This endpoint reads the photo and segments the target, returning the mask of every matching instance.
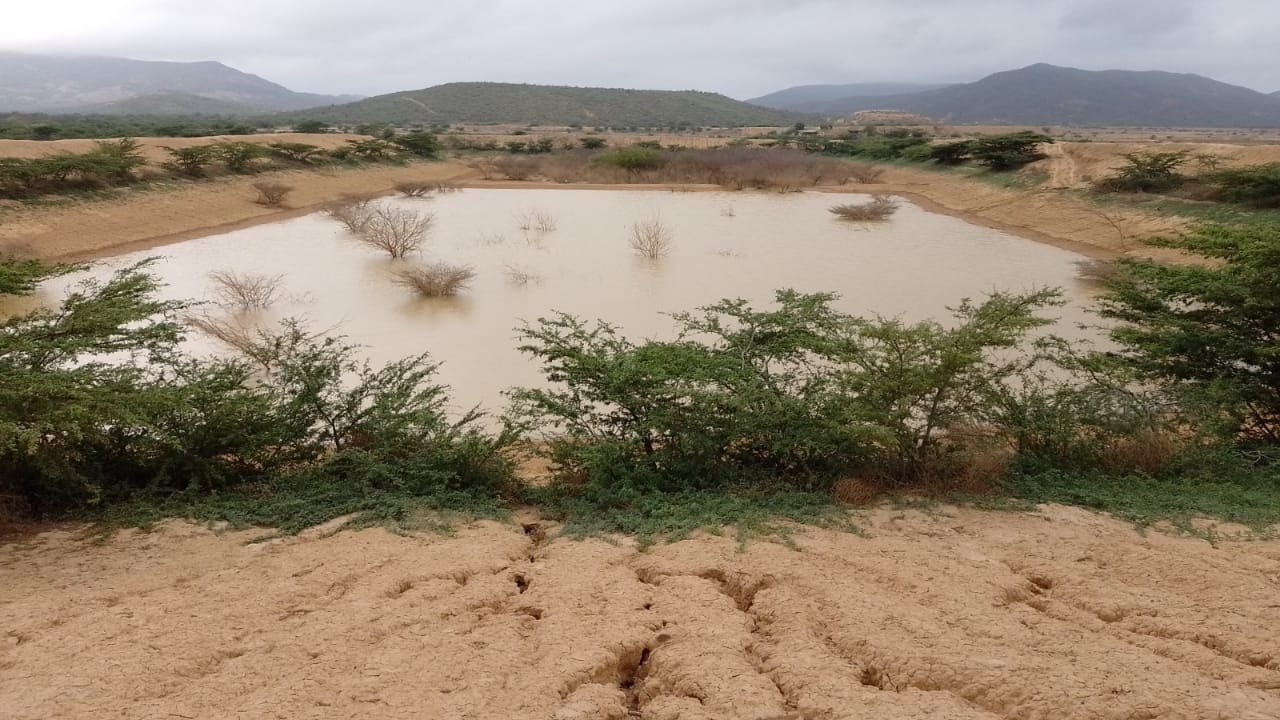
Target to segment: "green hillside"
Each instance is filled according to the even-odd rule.
[[[177,92],[160,92],[82,108],[81,113],[93,115],[119,115],[142,116],[155,115],[178,116],[204,115],[243,116],[261,113],[261,109],[243,103]]]
[[[805,120],[805,116],[747,104],[718,94],[693,91],[667,91],[589,88],[519,84],[467,82],[447,84],[420,90],[400,92],[368,98],[357,102],[278,115],[274,119],[284,122],[312,119],[338,124],[381,123],[522,123],[542,125],[637,126],[664,126],[684,123],[694,126],[777,126]]]

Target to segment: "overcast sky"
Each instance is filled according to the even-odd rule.
[[[65,54],[98,54],[157,60],[216,60],[302,91],[370,95],[455,81],[478,80],[664,89],[700,89],[746,98],[796,84],[886,81],[971,81],[991,72],[1042,62],[1093,69],[1122,68],[1193,72],[1268,92],[1280,89],[1280,0],[622,0],[212,0],[5,0],[0,49]]]

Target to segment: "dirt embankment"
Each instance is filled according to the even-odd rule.
[[[740,553],[731,539],[708,536],[640,551],[628,543],[558,539],[553,527],[486,524],[460,530],[456,537],[398,536],[379,529],[244,545],[249,533],[220,534],[174,522],[150,533],[128,531],[101,543],[58,530],[0,549],[0,704],[9,720],[56,718],[512,718],[702,720],[885,718],[1032,719],[1138,718],[1264,720],[1280,715],[1280,541],[1209,542],[1148,532],[1081,510],[1051,507],[1039,513],[1006,514],[954,509],[940,515],[882,509],[860,515],[864,536],[806,528],[793,547],[753,541]]]
[[[38,206],[13,203],[0,208],[0,246],[29,250],[40,257],[81,259],[117,253],[308,213],[343,195],[372,195],[390,192],[398,181],[415,180],[446,180],[470,186],[509,185],[482,181],[479,173],[458,161],[397,167],[303,170],[270,173],[270,177],[296,186],[283,210],[255,205],[252,183],[267,176],[229,177],[197,182],[176,181],[165,187],[143,186],[102,201],[64,201]],[[1002,187],[941,172],[899,167],[889,167],[879,184],[824,189],[853,192],[886,192],[900,194],[930,209],[1043,242],[1049,242],[1102,258],[1125,253],[1171,259],[1182,257],[1171,251],[1141,246],[1141,237],[1175,232],[1185,226],[1181,220],[1120,208],[1104,208],[1063,191],[1080,187],[1115,166],[1122,153],[1141,149],[1183,150],[1222,157],[1227,165],[1280,159],[1280,146],[1263,145],[1245,146],[1195,144],[1061,143],[1049,147],[1050,157],[1036,167],[1050,177],[1044,187],[1034,189]],[[0,141],[0,156],[28,156],[40,153],[89,150],[92,141]],[[261,142],[290,141],[337,147],[351,136],[278,134],[232,138]],[[204,143],[212,139],[143,138],[144,153],[154,163],[164,158],[163,147]],[[556,183],[515,183],[520,187],[564,187]]]

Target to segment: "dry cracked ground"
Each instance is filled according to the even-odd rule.
[[[62,529],[0,547],[0,715],[8,720],[56,718],[644,718],[652,720],[898,718],[1009,719],[1280,719],[1280,541],[1217,541],[1150,532],[1080,510],[1048,506],[1037,513],[1011,514],[952,508],[933,514],[884,508],[859,514],[860,534],[802,528],[788,545],[708,536],[640,550],[631,541],[561,539],[551,525],[483,523],[443,535],[398,536],[381,529],[323,533],[250,545],[253,533],[225,532],[179,523],[97,539]]]

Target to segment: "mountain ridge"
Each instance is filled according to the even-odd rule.
[[[179,94],[246,106],[249,111],[260,112],[293,110],[347,101],[352,96],[335,96],[297,92],[258,76],[235,69],[216,61],[180,62],[141,60],[101,56],[54,56],[0,51],[0,112],[78,113],[97,106],[108,106],[146,96]]]
[[[854,97],[883,96],[915,93],[946,87],[948,83],[865,82],[848,84],[822,84],[794,86],[743,101],[743,102],[770,108],[800,112],[822,112],[822,108],[829,103]]]
[[[414,90],[409,90],[366,98],[357,102],[278,115],[279,120],[314,119],[337,124],[376,122],[407,124],[498,123],[525,123],[539,125],[641,126],[646,127],[675,125],[700,126],[775,126],[813,119],[806,115],[752,105],[720,94],[700,91],[646,90],[487,82],[455,82]]]
[[[884,109],[903,110],[948,123],[967,124],[1053,125],[1165,127],[1280,127],[1280,95],[1269,95],[1194,74],[1157,71],[1106,70],[1090,71],[1039,63],[1027,67],[991,74],[977,81],[916,93],[870,97],[852,97],[838,103],[831,115],[847,115],[860,110]]]

